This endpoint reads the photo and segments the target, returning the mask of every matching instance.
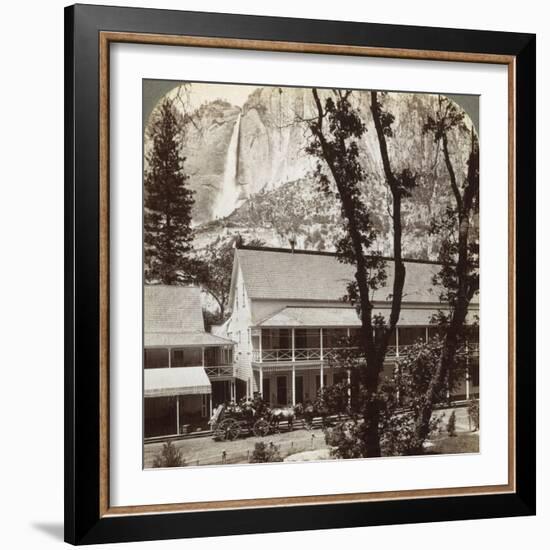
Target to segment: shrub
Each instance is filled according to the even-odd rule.
[[[453,410],[451,415],[450,416],[446,427],[449,437],[455,437],[456,435],[456,415],[454,410]]]
[[[351,418],[353,419],[337,423],[333,428],[325,429],[325,440],[328,446],[331,447],[331,456],[341,459],[350,459],[363,457],[366,453],[365,439],[363,434],[365,426],[362,420],[355,417]]]
[[[347,411],[349,398],[348,395],[348,386],[347,382],[340,382],[331,386],[327,386],[318,392],[318,409],[325,410],[328,415],[333,415],[335,414],[339,416]]]
[[[263,442],[257,442],[253,451],[250,458],[250,463],[262,463],[279,462],[283,462],[279,452],[279,447],[273,444],[272,442],[268,445]]]
[[[468,409],[468,413],[470,421],[470,425],[473,425],[474,431],[479,430],[480,426],[480,417],[479,402],[476,398],[469,401]]]
[[[177,449],[171,441],[164,443],[162,449],[156,456],[153,463],[153,468],[160,468],[179,467],[186,466],[185,460],[183,458],[180,450]]]

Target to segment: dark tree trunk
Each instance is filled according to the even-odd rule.
[[[323,131],[323,108],[317,90],[313,89],[313,96],[318,112],[317,123],[314,132],[318,140],[322,154],[336,185],[342,204],[342,209],[347,222],[354,262],[356,267],[355,278],[359,298],[361,325],[361,349],[365,364],[353,376],[358,378],[364,394],[363,416],[364,422],[363,441],[367,458],[381,456],[380,435],[381,401],[379,394],[379,382],[390,338],[395,329],[399,317],[406,271],[402,257],[401,191],[391,168],[384,131],[381,119],[382,115],[376,92],[371,93],[371,106],[381,152],[385,176],[393,196],[394,264],[393,297],[389,323],[379,338],[374,339],[372,314],[373,308],[370,298],[370,290],[367,265],[358,216],[347,182],[339,173]],[[344,149],[345,145],[342,141],[339,148]]]
[[[430,422],[438,392],[456,364],[456,356],[460,343],[460,338],[463,332],[470,302],[478,286],[469,285],[470,267],[469,248],[470,220],[474,199],[478,191],[478,184],[477,167],[470,166],[463,195],[459,190],[453,166],[449,155],[447,138],[445,132],[442,137],[443,147],[443,152],[456,204],[456,210],[458,214],[458,256],[455,270],[457,285],[456,297],[452,306],[452,311],[450,321],[446,331],[441,353],[434,376],[431,381],[426,396],[425,403],[416,421],[415,432],[419,446],[428,437],[430,429]],[[472,154],[474,150],[474,138],[472,134]],[[470,162],[477,162],[471,155]]]

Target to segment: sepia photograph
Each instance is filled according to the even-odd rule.
[[[144,79],[142,83],[143,143],[143,465],[145,469],[463,454],[480,452],[479,275],[479,96],[405,91],[314,88]]]

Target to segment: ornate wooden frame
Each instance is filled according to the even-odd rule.
[[[66,207],[66,258],[65,455],[65,539],[76,544],[370,525],[534,514],[535,508],[535,360],[534,329],[527,308],[535,301],[535,258],[526,247],[515,248],[517,243],[534,242],[535,122],[535,36],[524,34],[351,23],[81,5],[65,8],[66,108]],[[109,503],[109,69],[109,46],[116,42],[383,57],[505,64],[508,68],[509,192],[509,469],[508,484],[496,486],[371,493],[124,507],[112,507]],[[516,371],[516,357],[522,357],[523,368]],[[529,332],[524,328],[529,315]]]

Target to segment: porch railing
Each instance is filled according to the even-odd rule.
[[[337,358],[338,353],[349,348],[326,348],[322,350],[319,348],[306,348],[302,349],[296,348],[293,355],[292,349],[272,349],[252,350],[252,360],[256,362],[282,362],[317,361],[322,360],[326,361]],[[388,346],[386,357],[387,359],[391,359],[406,356],[413,346],[411,345]],[[467,353],[472,356],[477,356],[479,353],[479,343],[470,343],[466,346],[462,346],[457,350],[457,354],[462,355]]]
[[[230,377],[234,377],[234,367],[231,365],[225,365],[221,366],[205,366],[205,372],[209,378]]]

